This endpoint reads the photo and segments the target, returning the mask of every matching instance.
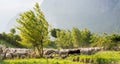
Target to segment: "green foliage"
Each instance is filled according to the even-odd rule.
[[[19,34],[22,40],[22,41],[19,42],[30,44],[39,51],[39,55],[42,56],[43,54],[43,43],[47,42],[48,38],[48,23],[45,19],[45,17],[40,9],[39,5],[37,4],[39,3],[36,3],[33,11],[31,10],[25,12],[21,14],[20,15],[18,19],[17,17],[17,21],[19,24],[19,26],[17,26],[17,29],[20,30],[20,34]]]
[[[21,40],[21,38],[17,35],[14,33],[8,33],[2,32],[4,33],[0,34],[0,38],[1,42],[0,40],[1,44],[5,44],[9,47],[11,47],[11,46],[14,47],[21,47],[19,48],[24,47],[24,46],[17,42]],[[9,46],[9,45],[10,45],[10,46]]]
[[[8,47],[18,47],[14,45],[9,43],[5,40],[0,39],[0,44],[6,45]]]
[[[92,34],[91,33],[86,27],[84,30],[79,30],[78,28],[74,27],[73,26],[72,33],[72,41],[74,42],[74,46],[77,47],[86,47],[90,46],[90,39],[92,38],[90,38]]]
[[[83,45],[81,41],[82,41],[81,37],[81,33],[79,29],[75,27],[73,27],[72,32],[72,40],[74,44],[75,47],[81,47]]]
[[[55,41],[58,47],[67,48],[72,48],[73,46],[72,40],[71,37],[72,39],[71,32],[68,30],[64,31],[66,30],[61,30],[57,32],[57,37]]]
[[[55,28],[51,30],[51,36],[57,38],[57,32],[61,31],[59,30],[61,29],[57,29]]]
[[[57,46],[56,44],[55,41],[53,41],[49,40],[48,42],[44,44],[44,47],[47,48],[55,48],[56,50]]]
[[[75,27],[73,27],[73,29],[71,31],[69,30],[56,29],[54,28],[51,32],[51,34],[54,38],[55,36],[55,41],[57,46],[62,48],[66,48],[81,47],[103,47],[107,50],[114,50],[118,48],[119,48],[120,44],[120,34],[109,34],[105,33],[101,34],[91,33],[91,31],[86,28],[82,30],[79,29]]]
[[[119,50],[120,41],[119,40],[120,36],[119,38],[119,34],[110,34],[104,33],[100,35],[96,34],[93,34],[91,37],[90,43],[91,41],[91,46],[94,46],[103,47],[107,50]]]
[[[120,34],[112,34],[107,37],[111,40],[111,43],[109,45],[109,49],[113,50],[117,50],[118,49],[119,51],[120,41]]]
[[[104,47],[110,43],[112,41],[106,36],[108,35],[100,35],[102,36],[96,35],[94,35],[92,36],[93,46]]]
[[[17,33],[15,32],[17,31],[13,28],[9,31],[13,34]]]
[[[85,29],[81,31],[81,41],[83,45],[81,46],[88,47],[89,47],[91,43],[90,44],[90,39],[92,38],[90,38],[92,34],[91,33],[86,27]]]
[[[112,41],[117,42],[119,42],[120,40],[120,34],[113,34],[110,36]]]

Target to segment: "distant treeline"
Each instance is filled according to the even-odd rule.
[[[10,30],[10,33],[6,33],[4,32],[0,34],[0,44],[4,44],[7,45],[9,47],[9,45],[12,45],[13,47],[19,47],[20,49],[21,47],[25,47],[19,43],[17,42],[21,40],[20,38],[19,35],[15,34],[16,33],[15,29],[12,29]],[[4,42],[3,41],[4,41]],[[7,44],[8,44],[8,45]]]
[[[58,47],[64,48],[68,48],[83,47],[104,47],[106,49],[113,50],[117,50],[119,48],[120,42],[120,33],[110,33],[112,34],[104,33],[101,34],[93,33],[89,30],[86,28],[81,30],[75,27],[73,27],[71,31],[69,30],[57,29],[55,28],[51,30],[51,33],[52,37],[56,38],[52,41],[51,45],[54,46],[56,45]],[[50,43],[49,44],[50,46]]]
[[[55,28],[51,29],[49,37],[52,37],[52,39],[48,39],[50,40],[46,43],[44,43],[44,47],[51,48],[70,48],[85,47],[103,47],[109,50],[115,50],[119,49],[120,43],[120,33],[110,33],[112,34],[105,33],[101,34],[93,33],[89,30],[86,28],[81,30],[75,27],[72,28],[74,29],[70,30],[72,31],[68,30]],[[11,29],[10,32],[11,33],[6,33],[4,32],[0,34],[0,40],[3,40],[10,44],[11,44],[15,47],[24,47],[26,46],[27,48],[27,45],[24,45],[24,46],[20,43],[18,42],[22,40],[21,39],[19,35],[19,34],[14,33],[16,32],[15,29]],[[4,44],[3,42],[2,44]]]

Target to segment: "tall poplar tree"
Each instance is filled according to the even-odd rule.
[[[82,42],[81,37],[81,32],[78,28],[74,27],[72,29],[72,40],[75,48],[76,47],[81,47],[82,45],[82,43],[81,40]]]
[[[44,17],[43,13],[40,8],[38,3],[36,3],[33,9],[34,10],[30,10],[25,12],[21,14],[20,15],[18,19],[17,17],[17,21],[19,25],[17,27],[18,30],[20,30],[20,36],[22,40],[21,42],[28,43],[26,44],[30,44],[35,48],[33,49],[37,49],[41,58],[43,55],[43,45],[48,39],[48,26],[49,26],[47,21],[45,19],[45,15]]]
[[[69,30],[59,30],[61,31],[57,31],[57,37],[55,41],[58,46],[58,47],[65,48],[72,48],[73,46],[71,33]]]

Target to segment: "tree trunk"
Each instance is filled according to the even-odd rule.
[[[40,57],[43,57],[43,43],[41,43],[40,46],[38,44],[37,49]],[[42,42],[42,41],[41,40],[41,42]]]
[[[37,46],[38,53],[41,58],[41,50],[39,46]]]
[[[40,48],[41,46],[40,50],[41,48],[40,55],[42,58],[43,56],[43,37],[42,35],[41,43]]]
[[[39,52],[41,52],[40,56],[43,57],[43,40],[41,40],[41,47],[40,45],[41,49],[40,47],[41,51]]]
[[[41,45],[41,57],[43,57],[43,42]]]

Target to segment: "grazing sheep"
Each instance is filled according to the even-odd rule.
[[[44,54],[45,55],[49,55],[55,52],[55,50],[52,49],[44,51],[43,55]]]
[[[0,60],[6,59],[5,58],[5,54],[1,53],[3,54],[0,54]]]
[[[58,48],[58,50],[50,49],[45,49],[44,47],[43,51],[43,55],[48,58],[59,57],[60,58],[64,58],[62,59],[66,58],[69,54],[89,54],[87,55],[93,54],[103,49],[103,47],[93,47],[89,48],[83,48],[69,49],[63,49],[59,50]],[[6,46],[2,45],[0,45],[0,58],[4,59],[5,58],[13,58],[17,57],[21,58],[30,57],[36,57],[36,52],[30,49],[22,48],[6,48]],[[92,63],[92,60],[91,61]]]
[[[22,59],[26,58],[26,55],[21,55],[20,58]]]
[[[0,45],[0,54],[4,53],[3,52],[6,48],[6,46],[4,45]]]
[[[65,56],[63,55],[67,56],[68,55],[68,51],[66,50],[61,50],[57,53],[59,53],[59,56]]]
[[[80,52],[81,50],[81,54],[86,54],[90,55],[102,50],[104,48],[102,47],[96,47],[92,48],[81,48]]]
[[[6,54],[10,53],[11,54],[13,58],[18,57],[19,59],[22,55],[28,57],[30,56],[31,49],[30,51],[30,49],[26,49],[14,48],[7,48],[6,51],[7,51]]]
[[[55,58],[51,55],[44,55],[45,58]]]
[[[6,53],[5,57],[8,59],[12,59],[12,54],[10,53]]]
[[[70,50],[69,49],[68,54],[80,54],[80,50],[78,49],[72,49],[74,50]]]

